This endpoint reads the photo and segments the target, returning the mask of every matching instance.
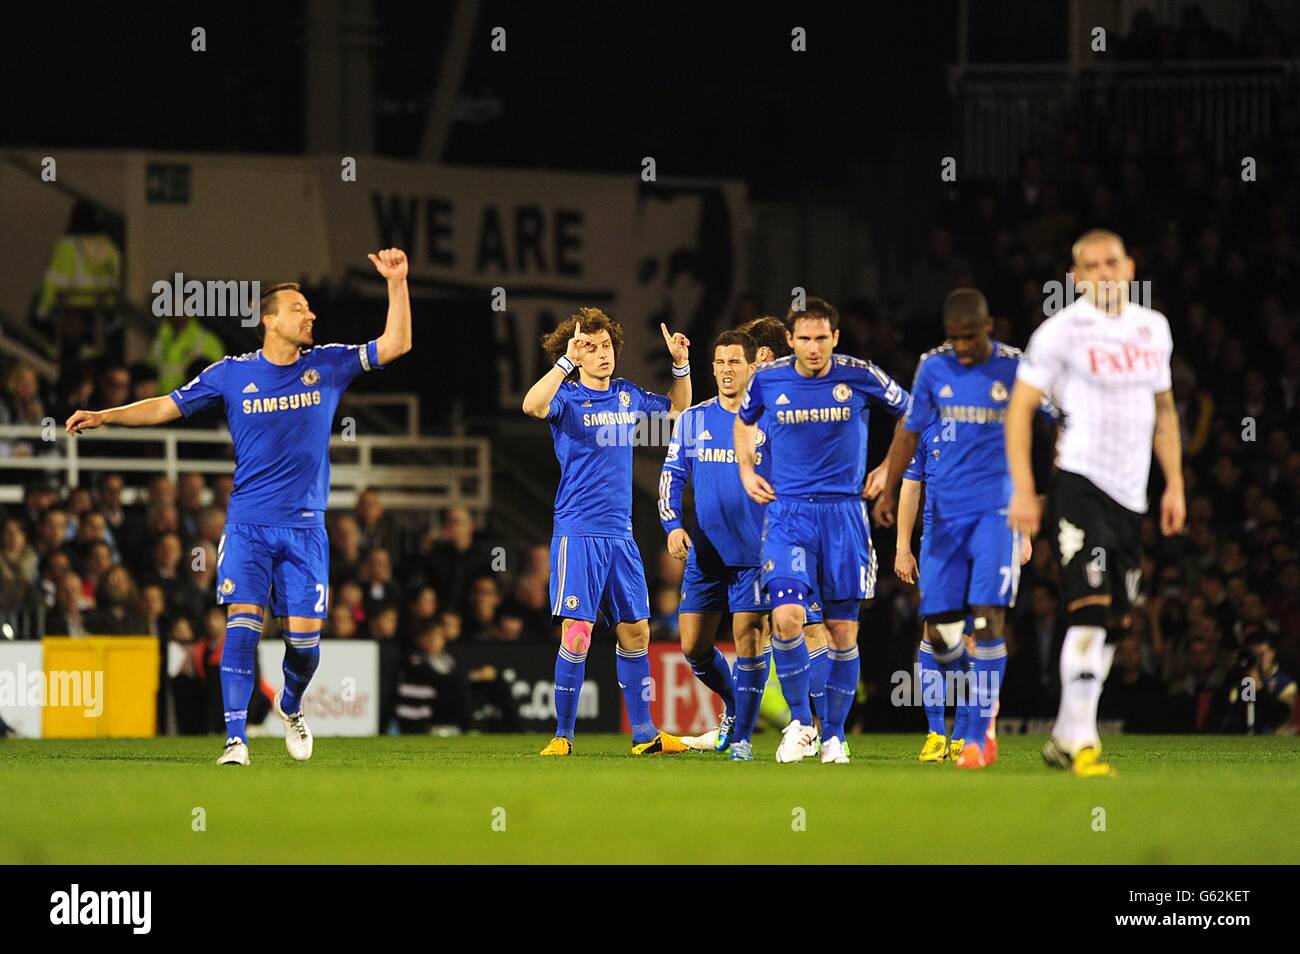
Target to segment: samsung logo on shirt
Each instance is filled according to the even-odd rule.
[[[242,400],[242,410],[244,414],[255,414],[265,412],[305,408],[321,404],[321,391],[314,390],[276,397],[246,399]]]
[[[945,420],[951,420],[961,423],[992,424],[1004,423],[1006,419],[1006,408],[992,408],[970,405],[944,405],[939,407],[940,417]]]
[[[637,424],[639,417],[645,417],[644,412],[622,411],[624,412],[601,412],[587,413],[583,415],[583,422],[586,427],[622,424]]]
[[[840,422],[850,420],[852,408],[847,406],[784,410],[777,411],[777,423],[782,424]]]
[[[693,457],[700,462],[713,462],[731,464],[737,463],[734,449],[726,448],[709,448],[697,447],[688,455]],[[755,453],[755,466],[762,464],[762,451]]]

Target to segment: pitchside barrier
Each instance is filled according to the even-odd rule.
[[[148,636],[89,636],[85,637],[47,637],[39,641],[0,642],[0,717],[22,737],[72,738],[149,737],[157,734],[156,718],[160,668],[159,640]],[[321,664],[302,702],[316,736],[375,736],[379,729],[379,646],[370,640],[327,640],[322,643]],[[283,648],[279,640],[269,640],[258,646],[262,691],[272,694],[283,687]],[[249,726],[250,735],[284,735],[280,720],[270,715],[259,724]]]

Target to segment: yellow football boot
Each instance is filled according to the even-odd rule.
[[[542,756],[569,756],[572,752],[572,742],[568,739],[564,737],[554,737],[539,754]]]
[[[954,739],[949,742],[948,751],[948,759],[955,763],[959,758],[965,746],[965,739]]]
[[[1116,769],[1108,763],[1101,760],[1100,749],[1092,746],[1087,746],[1080,750],[1074,757],[1072,769],[1075,776],[1082,778],[1107,777],[1115,777],[1118,773]]]
[[[948,739],[940,733],[930,731],[927,736],[918,760],[923,763],[935,763],[947,760],[949,754]]]
[[[654,738],[647,742],[632,745],[632,755],[675,754],[688,751],[688,748],[679,737],[660,731]]]

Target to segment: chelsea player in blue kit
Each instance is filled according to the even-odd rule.
[[[642,559],[631,532],[632,460],[637,428],[645,426],[648,417],[686,409],[690,402],[689,339],[660,326],[673,362],[673,381],[667,397],[656,395],[612,374],[623,342],[621,327],[598,308],[582,308],[542,340],[543,347],[557,363],[524,395],[523,412],[550,425],[561,470],[553,528],[550,583],[552,616],[562,627],[555,672],[556,735],[540,753],[545,756],[568,756],[571,752],[593,623],[601,609],[615,629],[617,673],[633,731],[633,755],[685,752],[681,739],[658,730],[650,717],[649,600]]]
[[[733,446],[735,416],[756,361],[756,346],[752,338],[735,329],[721,333],[714,343],[713,372],[719,395],[685,410],[677,420],[661,474],[659,512],[671,556],[686,561],[678,619],[682,650],[696,677],[724,701],[724,714],[707,748],[730,752],[732,760],[752,761],[752,736],[770,664],[765,646],[767,612],[760,577],[760,544],[763,509],[749,498],[741,484]],[[732,613],[732,631],[737,653],[735,677],[714,640],[723,614]],[[693,489],[696,529],[692,536],[683,525],[682,495],[688,483]],[[765,473],[761,435],[756,453],[758,472]],[[687,746],[705,748],[707,743],[683,739]]]
[[[947,343],[923,355],[914,380],[908,411],[891,444],[885,490],[877,514],[885,523],[893,522],[894,494],[909,458],[915,455],[921,433],[931,434],[925,470],[927,505],[933,507],[920,558],[921,613],[937,664],[944,673],[966,673],[964,634],[969,606],[975,640],[973,671],[965,684],[972,693],[957,766],[980,769],[997,757],[985,739],[1007,665],[1004,631],[1006,609],[1014,604],[1025,544],[1005,520],[1011,488],[1004,447],[1004,419],[1021,352],[990,338],[992,323],[984,297],[976,289],[958,289],[948,295],[942,311]]]
[[[267,603],[284,624],[284,686],[272,706],[285,724],[287,749],[296,761],[310,759],[314,742],[301,709],[302,697],[319,663],[321,622],[328,614],[329,550],[324,518],[330,487],[329,439],[339,397],[357,375],[384,367],[411,349],[411,316],[405,252],[387,248],[368,257],[387,283],[389,304],[384,334],[368,343],[312,345],[315,315],[296,284],[274,285],[260,299],[262,349],[214,362],[186,385],[166,395],[103,411],[77,410],[66,423],[69,435],[104,425],[157,426],[210,407],[224,405],[235,456],[234,486],[219,547],[216,580],[218,603],[227,607],[227,626],[221,663],[221,683],[227,739],[218,764],[249,765],[246,737],[247,708],[254,686],[254,659]]]
[[[820,722],[825,706],[825,687],[830,667],[828,631],[824,622],[820,597],[814,589],[806,607],[806,619],[804,637],[809,656],[808,678],[810,702],[815,723],[818,727],[818,733],[808,748],[806,755],[813,756],[820,752]],[[761,365],[791,354],[786,327],[781,319],[771,316],[761,316],[745,323],[737,329],[753,338],[756,344],[757,362]],[[766,432],[768,419],[776,412],[774,408],[768,410],[758,424],[760,431]],[[884,468],[879,468],[882,480]],[[764,477],[769,476],[765,471],[761,471]]]
[[[839,339],[837,310],[822,299],[807,298],[804,310],[792,309],[785,321],[793,354],[758,369],[751,379],[735,423],[735,447],[743,484],[752,499],[767,506],[762,543],[763,581],[772,605],[773,651],[777,672],[792,715],[776,753],[777,762],[797,762],[804,757],[815,736],[808,699],[808,653],[803,634],[807,602],[814,587],[819,591],[829,632],[831,666],[826,685],[821,754],[822,763],[848,763],[843,728],[857,688],[859,669],[857,632],[861,601],[874,597],[877,567],[864,500],[869,406],[874,403],[899,417],[907,405],[908,393],[873,363],[832,352]],[[771,482],[756,472],[757,425],[767,410],[774,412],[767,423],[764,446],[771,459]]]

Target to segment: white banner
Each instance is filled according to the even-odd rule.
[[[0,641],[0,720],[17,731],[18,735],[25,738],[38,738],[42,736],[42,709],[40,705],[28,705],[34,696],[31,683],[43,673],[43,649],[40,641]]]
[[[319,666],[303,698],[303,709],[314,736],[371,736],[379,733],[379,652],[377,644],[369,640],[322,640]],[[283,643],[280,639],[258,643],[258,659],[262,678],[277,691],[283,688]],[[267,735],[284,736],[283,724],[272,712],[261,726]]]

